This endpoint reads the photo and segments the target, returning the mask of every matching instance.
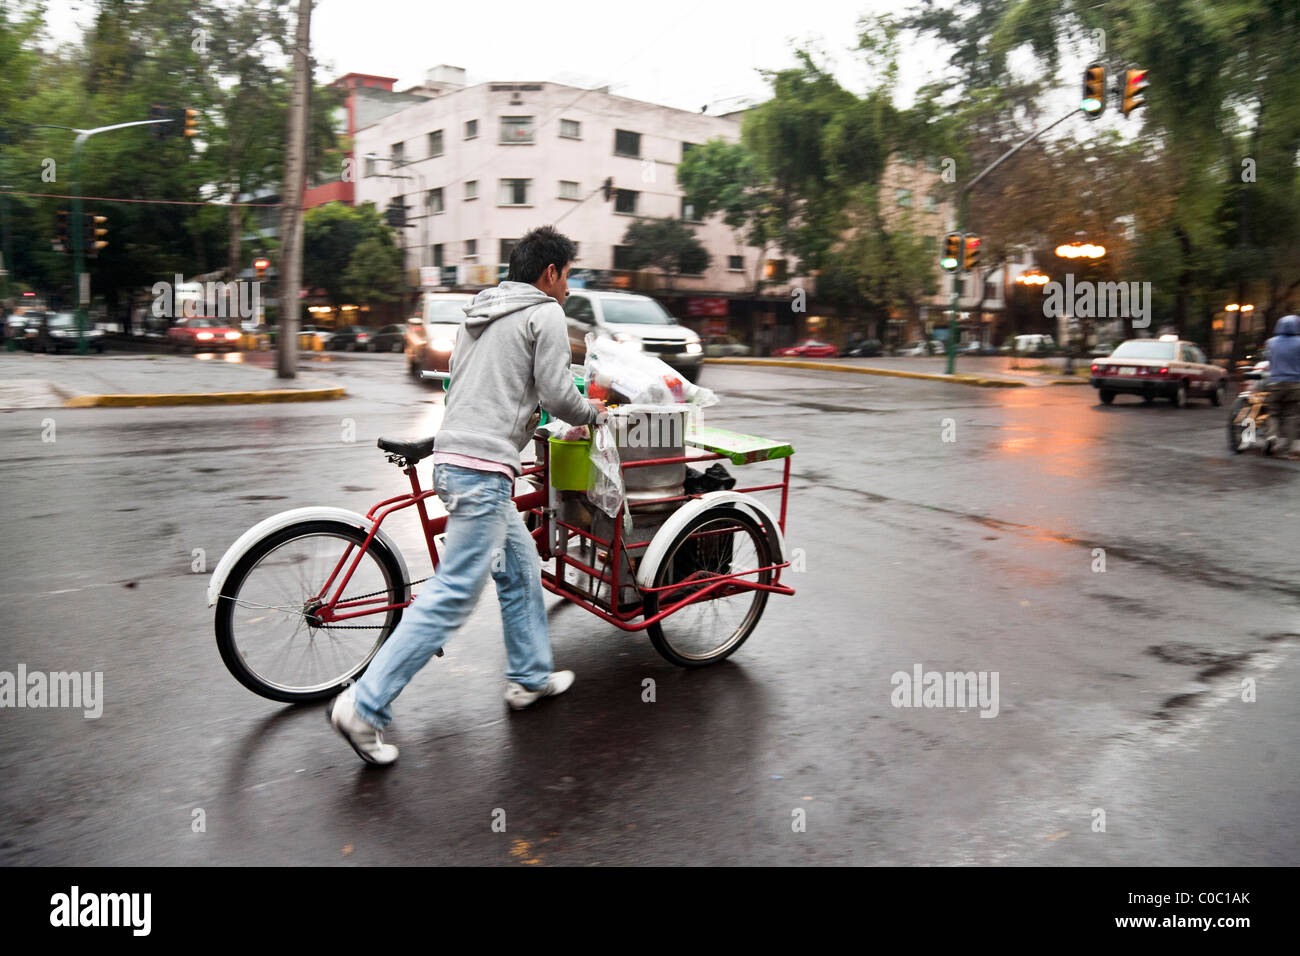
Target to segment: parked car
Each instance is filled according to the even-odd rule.
[[[370,341],[370,350],[377,352],[403,352],[406,345],[407,326],[399,324],[384,326],[372,335]]]
[[[212,350],[220,348],[238,348],[242,333],[238,329],[219,319],[208,317],[179,318],[166,332],[166,341],[182,349],[188,349],[196,352]]]
[[[27,331],[30,327],[34,330],[36,322],[45,313],[28,310],[21,312],[17,312],[6,317],[5,322],[5,338],[15,340],[18,345],[25,348],[29,347],[27,340],[28,336]]]
[[[317,348],[314,344],[303,343],[303,335],[309,336],[319,343],[319,349],[328,349],[335,333],[332,329],[317,325],[301,325],[299,331],[300,347]]]
[[[590,332],[622,342],[635,343],[644,351],[655,356],[694,382],[698,382],[703,355],[703,347],[699,335],[682,325],[654,299],[643,295],[582,289],[571,291],[564,306],[568,324],[570,343],[574,363],[582,363],[585,358],[585,335]]]
[[[901,356],[925,356],[933,354],[940,354],[943,350],[943,343],[938,340],[913,340],[896,353]]]
[[[369,351],[372,334],[371,330],[364,327],[352,325],[353,326],[342,326],[335,330],[329,340],[328,348],[332,350],[353,351]]]
[[[1020,354],[1047,354],[1056,348],[1053,337],[1049,334],[1023,334],[1014,336],[1003,343],[999,351],[1003,353],[1016,352]]]
[[[747,356],[751,354],[751,350],[749,346],[743,343],[735,335],[723,335],[709,337],[703,344],[703,355],[707,357],[726,357]]]
[[[79,349],[80,335],[76,315],[72,313],[45,313],[27,327],[29,347],[38,352],[51,352],[58,353],[65,350],[71,351]],[[87,348],[103,354],[105,347],[104,332],[88,322],[84,331]]]
[[[777,356],[794,356],[814,358],[838,357],[838,349],[828,343],[812,339],[807,339],[792,346],[775,350],[773,354]]]
[[[405,344],[408,371],[414,378],[422,371],[447,371],[450,367],[450,359],[458,333],[465,320],[464,309],[475,297],[467,293],[445,293],[425,292],[422,297],[419,315],[411,318],[406,325]]]
[[[1132,339],[1121,344],[1109,357],[1092,363],[1090,370],[1090,383],[1097,389],[1101,403],[1111,404],[1118,393],[1140,394],[1148,405],[1157,397],[1167,397],[1177,407],[1184,407],[1190,398],[1206,398],[1215,406],[1221,405],[1226,400],[1227,374],[1224,369],[1210,364],[1199,347],[1174,335],[1164,335],[1156,339]]]
[[[1103,342],[1095,345],[1090,349],[1089,354],[1094,357],[1103,357],[1108,356],[1114,351],[1115,347],[1111,342]]]
[[[875,339],[863,339],[852,341],[847,344],[843,354],[847,357],[876,357],[882,354],[882,343]]]

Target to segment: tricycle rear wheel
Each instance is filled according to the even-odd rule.
[[[653,646],[667,660],[680,667],[695,668],[721,661],[736,651],[751,634],[765,608],[768,592],[725,584],[711,595],[696,603],[687,604],[659,622],[646,627]],[[766,567],[773,563],[769,540],[757,522],[741,509],[723,506],[709,509],[696,516],[676,537],[661,560],[654,581],[654,587],[667,587],[700,575],[719,575]],[[643,604],[645,617],[653,617],[662,605],[671,605],[691,593],[690,586],[671,592],[648,591]],[[772,572],[767,570],[740,579],[766,585],[771,582]]]

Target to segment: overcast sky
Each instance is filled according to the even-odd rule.
[[[867,72],[860,55],[853,53],[859,16],[901,8],[888,0],[748,0],[734,3],[721,0],[552,0],[538,3],[503,0],[487,3],[443,3],[426,0],[317,0],[313,14],[312,45],[321,68],[317,81],[328,81],[350,71],[397,77],[399,89],[422,82],[427,69],[442,63],[465,67],[469,82],[526,80],[566,82],[580,86],[611,86],[612,93],[694,111],[729,98],[764,99],[767,88],[757,70],[792,66],[792,42],[811,41],[827,54],[841,83],[859,92],[866,87]],[[87,0],[49,0],[47,20],[51,34],[58,40],[76,40],[79,27],[93,22],[94,4]],[[904,88],[909,91],[921,83],[923,63],[936,59],[913,50],[905,59]]]

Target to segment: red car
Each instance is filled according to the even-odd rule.
[[[773,355],[780,356],[817,357],[821,358],[837,357],[839,353],[835,347],[827,343],[816,340],[808,339],[793,346],[774,350]]]
[[[166,341],[184,350],[207,351],[223,348],[238,349],[241,336],[240,330],[219,319],[206,317],[180,318],[166,333]]]
[[[1225,370],[1208,362],[1205,355],[1194,343],[1179,339],[1177,335],[1163,335],[1156,339],[1134,339],[1124,342],[1109,356],[1098,360],[1091,365],[1090,383],[1096,388],[1102,404],[1111,404],[1117,394],[1139,394],[1148,405],[1158,397],[1168,398],[1176,407],[1185,407],[1189,398],[1205,398],[1217,407],[1226,400],[1227,375]]]

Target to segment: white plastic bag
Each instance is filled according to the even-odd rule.
[[[626,404],[666,405],[686,403],[703,407],[715,404],[719,400],[711,390],[697,386],[661,360],[642,351],[634,345],[589,333],[585,337],[587,395],[613,403]]]

